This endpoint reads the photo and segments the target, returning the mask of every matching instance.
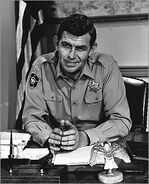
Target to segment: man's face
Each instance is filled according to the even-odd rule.
[[[59,42],[58,46],[59,52],[59,60],[60,64],[64,71],[68,72],[69,73],[77,73],[82,68],[88,57],[91,51],[90,44],[90,36],[88,33],[82,36],[75,36],[65,31],[64,32],[60,41]]]

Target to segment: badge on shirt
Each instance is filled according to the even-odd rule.
[[[39,80],[38,76],[36,74],[32,73],[30,78],[30,82],[28,83],[30,83],[30,87],[36,87]]]
[[[95,80],[92,80],[90,86],[89,84],[90,90],[91,91],[92,91],[96,93],[97,93],[97,92],[100,88],[100,86],[98,82],[95,82]]]

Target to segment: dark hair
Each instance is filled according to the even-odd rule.
[[[74,14],[70,16],[65,18],[63,22],[60,24],[60,28],[59,26],[57,37],[58,35],[58,41],[60,40],[64,31],[68,32],[73,35],[77,36],[81,36],[85,34],[89,33],[91,37],[90,42],[90,46],[92,47],[95,42],[96,38],[96,30],[94,26],[92,21],[86,16],[81,14]]]

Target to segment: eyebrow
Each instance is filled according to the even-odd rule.
[[[70,43],[66,41],[63,41],[60,43],[65,44],[72,45]]]
[[[75,46],[76,48],[87,49],[87,46],[85,45],[77,45]],[[63,44],[67,44],[71,46],[73,45],[71,44],[70,43],[66,41],[62,41],[61,43]]]

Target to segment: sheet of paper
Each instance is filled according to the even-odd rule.
[[[89,164],[90,157],[91,153],[91,150],[93,146],[88,146],[80,148],[79,148],[76,150],[68,152],[62,153],[57,153],[54,157],[52,162],[56,165],[64,165],[62,164],[67,165],[85,165]],[[104,163],[104,157],[103,157],[97,162],[100,164]]]
[[[19,156],[19,158],[24,159],[22,158],[27,159],[34,160],[38,160],[43,157],[47,155],[49,152],[48,148],[27,148],[24,150],[23,151]]]

